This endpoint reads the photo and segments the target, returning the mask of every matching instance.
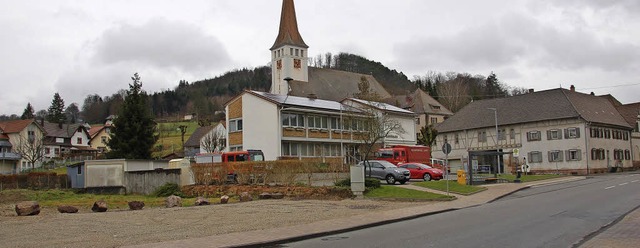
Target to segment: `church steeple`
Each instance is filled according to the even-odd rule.
[[[297,22],[294,3],[293,0],[283,0],[280,23],[279,32],[277,37],[273,45],[269,50],[273,50],[277,48],[285,45],[289,45],[296,46],[304,48],[308,48],[301,36],[299,32]]]
[[[289,81],[308,82],[308,55],[307,51],[308,47],[299,33],[296,16],[294,2],[293,0],[283,0],[281,16],[278,36],[270,49],[272,54],[272,80],[271,93],[285,95],[289,94]],[[290,78],[291,80],[285,82],[284,78]]]

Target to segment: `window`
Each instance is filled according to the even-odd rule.
[[[567,156],[566,160],[569,161],[580,161],[581,159],[581,151],[578,149],[570,149],[572,150],[567,150]]]
[[[45,154],[49,154],[50,152],[50,148],[46,147],[48,148],[45,148]]]
[[[419,125],[420,123],[420,118],[419,117],[415,119],[415,124]]]
[[[238,132],[243,130],[242,121],[242,119],[237,119],[235,120],[230,120],[229,123],[229,131],[232,132]]]
[[[629,140],[629,132],[625,131],[623,131],[623,140]]]
[[[510,138],[511,140],[515,140],[515,135],[516,137],[515,131],[512,127],[510,130]]]
[[[431,124],[435,124],[438,123],[438,119],[435,117],[431,117],[430,120]]]
[[[498,140],[506,140],[506,132],[505,134],[506,130],[504,129],[499,129],[498,132],[497,137],[498,135]]]
[[[294,49],[292,48],[290,48],[290,52],[289,55],[293,55],[293,53]]]
[[[300,51],[301,55],[301,57],[304,57],[304,50],[301,49]]]
[[[342,123],[339,117],[331,117],[330,119],[331,127],[332,129],[337,130],[341,130],[343,127]]]
[[[35,141],[35,132],[30,130],[28,132],[28,140],[31,144],[32,143]]]
[[[364,121],[365,120],[359,119],[354,119],[356,120],[351,120],[351,130],[363,131],[365,130]]]
[[[285,127],[304,127],[304,116],[301,114],[293,114],[283,113],[282,116],[282,125]]]
[[[527,132],[527,141],[540,141],[541,139],[541,135],[540,131],[529,131],[531,132]]]
[[[552,129],[547,131],[547,139],[550,140],[555,140],[562,139],[562,131],[559,129]]]
[[[605,158],[605,153],[604,149],[601,149],[593,148],[591,152],[591,156],[592,160],[604,160]]]
[[[459,144],[459,134],[455,134],[454,137],[454,142],[455,144]]]
[[[229,148],[229,151],[242,151],[243,149],[243,147],[241,146],[233,146]],[[229,157],[230,160],[232,157]]]
[[[56,143],[64,143],[64,138],[56,138]]]
[[[108,143],[107,142],[107,137],[106,136],[102,136],[101,138],[101,142],[104,144]]]
[[[538,151],[531,151],[533,152],[529,152],[528,157],[529,155],[529,162],[532,163],[541,163],[542,161],[542,153]]]
[[[603,137],[607,139],[610,139],[612,137],[611,132],[611,130],[609,129],[607,129],[602,132],[604,132],[604,136]]]
[[[580,138],[580,129],[576,127],[571,127],[573,128],[568,128],[564,130],[564,135],[565,139],[571,139]]]
[[[60,153],[60,149],[59,148],[55,148],[54,151],[54,155],[59,155]]]
[[[630,150],[625,150],[624,152],[624,156],[625,160],[631,160],[631,155]]]
[[[478,142],[486,142],[487,140],[486,132],[484,131],[479,131],[478,134]]]
[[[299,56],[299,49],[295,49],[295,56]]]
[[[614,160],[622,160],[622,159],[624,155],[622,150],[618,149],[614,149],[613,154]]]
[[[311,128],[326,129],[328,128],[327,117],[321,116],[308,116],[307,121],[308,119],[308,127]]]
[[[83,138],[79,137],[77,139],[77,144],[82,144],[82,139]]]
[[[82,166],[77,166],[77,175],[81,175],[82,173]]]
[[[549,151],[548,154],[548,158],[549,162],[562,162],[563,160],[563,152],[561,151],[556,150],[554,151]]]

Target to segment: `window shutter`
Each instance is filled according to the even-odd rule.
[[[547,130],[547,140],[551,140],[551,130]]]
[[[576,160],[580,161],[581,159],[581,150],[577,150],[576,159]]]
[[[527,132],[526,134],[527,138],[527,141],[531,141],[531,132]]]
[[[567,139],[569,138],[569,131],[568,130],[570,129],[564,129],[564,138]]]
[[[565,156],[567,159],[568,162],[571,158],[570,154],[570,150],[565,150]]]
[[[576,134],[576,138],[580,138],[580,128],[575,128]]]
[[[530,151],[528,154],[528,162],[531,163],[533,162],[532,158],[532,154]]]
[[[552,151],[549,151],[548,154],[548,160],[549,162],[553,162],[552,155]]]
[[[558,153],[559,157],[558,160],[560,161],[564,161],[564,159],[563,155],[564,155],[562,151],[559,151]]]

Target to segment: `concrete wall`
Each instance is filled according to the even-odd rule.
[[[164,169],[162,170],[138,171],[129,171],[124,173],[124,185],[126,189],[126,194],[145,194],[145,195],[153,193],[157,188],[167,183],[175,183],[180,185],[180,179],[181,169]]]
[[[281,123],[277,106],[274,104],[251,94],[243,94],[243,107],[243,118],[243,150],[254,149],[262,150],[265,156],[265,160],[275,160],[281,155],[280,151],[281,147],[279,130],[281,129]]]

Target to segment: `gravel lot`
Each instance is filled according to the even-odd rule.
[[[398,202],[363,200],[324,201],[318,200],[288,200],[259,200],[250,202],[193,207],[173,208],[155,208],[136,211],[118,210],[101,213],[94,213],[87,209],[81,209],[77,214],[59,214],[55,208],[44,208],[38,216],[17,217],[13,209],[14,205],[3,204],[0,214],[0,247],[112,247],[200,237],[229,233],[266,229],[283,226],[296,225],[378,211],[428,204],[434,204],[430,202]]]

